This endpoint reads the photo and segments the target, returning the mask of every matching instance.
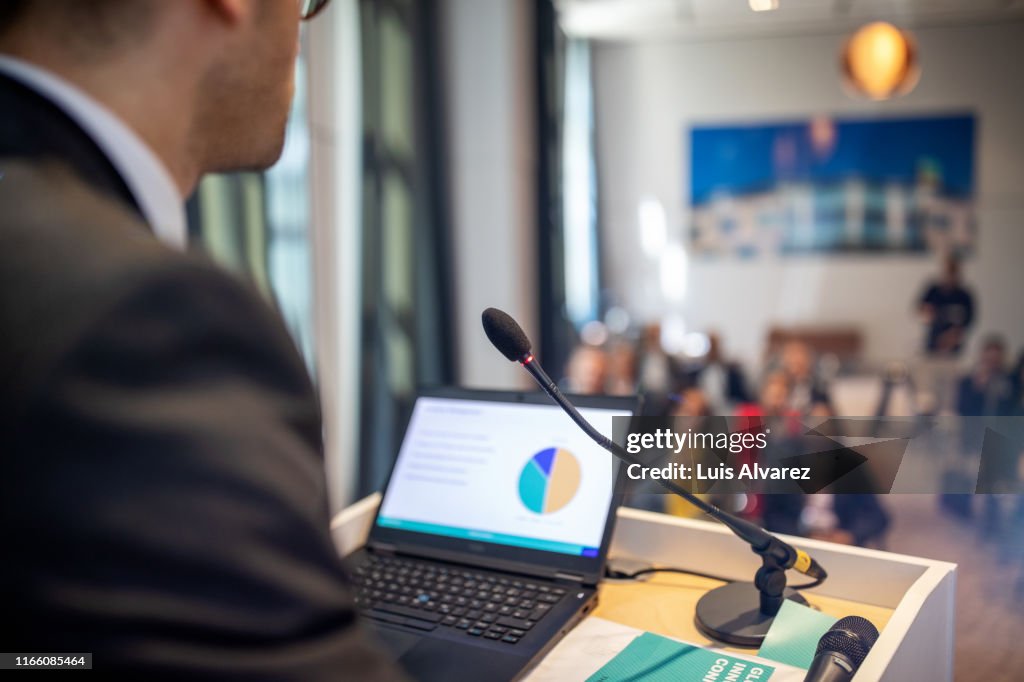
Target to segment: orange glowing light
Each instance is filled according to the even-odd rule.
[[[861,27],[850,38],[844,47],[841,58],[842,70],[848,86],[874,100],[882,100],[910,91],[918,81],[919,71],[915,44],[907,33],[887,22],[874,22]]]

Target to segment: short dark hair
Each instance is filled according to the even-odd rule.
[[[11,28],[15,26],[32,0],[6,0],[0,3],[0,37],[8,32]]]
[[[984,337],[982,344],[982,349],[985,350],[993,349],[1006,350],[1007,346],[1005,339],[1002,335],[993,333]]]
[[[96,48],[119,43],[124,39],[143,37],[152,23],[154,0],[0,0],[0,41],[17,28],[21,22],[34,20],[49,23],[58,30],[62,43],[81,47],[85,46]]]

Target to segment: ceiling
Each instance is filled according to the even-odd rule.
[[[1024,0],[774,0],[779,7],[772,11],[753,12],[749,0],[557,0],[562,28],[570,35],[590,38],[620,40],[660,37],[682,40],[701,40],[728,37],[843,31],[872,20],[884,19],[903,27],[1015,20],[1024,20]]]

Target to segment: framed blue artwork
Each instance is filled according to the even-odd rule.
[[[860,119],[819,116],[804,121],[763,124],[693,127],[690,131],[690,232],[692,253],[753,257],[770,253],[786,255],[881,252],[906,254],[936,252],[970,253],[977,235],[973,201],[975,118],[972,114],[905,118]]]

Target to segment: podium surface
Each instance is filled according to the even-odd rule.
[[[953,680],[955,564],[781,535],[788,542],[810,553],[830,574],[824,584],[802,593],[812,606],[837,618],[856,614],[876,624],[881,635],[854,678],[858,681]],[[746,545],[720,524],[625,508],[620,508],[609,554],[611,560],[628,560],[639,563],[698,571],[736,580],[751,580],[760,563]],[[698,598],[722,582],[684,574],[656,574],[646,581],[604,581],[599,590],[599,603],[592,616],[697,644],[752,655],[755,650],[732,648],[712,641],[699,632],[693,620]],[[365,544],[381,495],[373,494],[340,512],[332,522],[332,533],[338,550],[344,555]],[[549,656],[559,655],[557,647]]]
[[[601,587],[599,593],[600,600],[592,615],[643,630],[701,645],[744,654],[755,653],[756,649],[734,647],[715,642],[702,633],[695,625],[694,614],[698,600],[708,591],[725,583],[701,577],[666,573],[639,581],[606,581]],[[869,619],[881,632],[892,616],[893,609],[841,599],[816,595],[812,589],[801,593],[812,607],[836,618],[855,615]]]

